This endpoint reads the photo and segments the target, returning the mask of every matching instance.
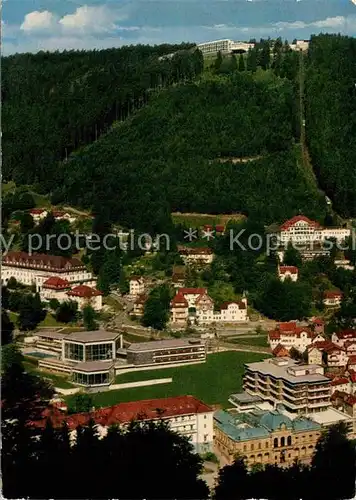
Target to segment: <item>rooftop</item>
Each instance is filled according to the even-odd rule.
[[[320,424],[308,418],[302,417],[298,417],[294,419],[289,418],[283,411],[277,409],[270,411],[260,410],[256,409],[249,413],[239,413],[234,415],[222,410],[217,411],[214,416],[215,425],[235,441],[242,441],[269,437],[271,433],[284,428],[289,429],[295,432],[300,432],[308,430],[320,430]]]
[[[287,358],[273,358],[258,362],[250,363],[246,364],[246,368],[250,371],[259,373],[271,376],[277,379],[282,379],[293,384],[304,383],[317,383],[319,382],[330,383],[330,379],[323,375],[318,373],[309,373],[321,367],[318,365],[300,365],[294,360]],[[291,373],[300,370],[306,370],[306,375],[298,375]]]
[[[199,339],[190,339],[175,339],[159,340],[155,340],[147,342],[141,342],[133,343],[128,347],[127,351],[133,351],[137,352],[149,351],[161,349],[177,348],[184,347],[205,346],[204,342]]]
[[[88,343],[108,341],[113,341],[117,339],[121,334],[117,332],[110,332],[102,330],[95,331],[86,331],[76,332],[69,334],[64,337],[64,340],[77,342],[82,343]]]
[[[109,360],[110,361],[91,361],[78,363],[73,367],[73,371],[76,372],[102,372],[107,371],[111,368],[112,368],[114,364],[113,361]]]
[[[230,398],[234,400],[235,402],[240,403],[251,403],[263,401],[262,400],[259,396],[248,394],[250,393],[244,392],[240,392],[242,393],[238,393],[230,395]]]
[[[160,411],[163,418],[168,417],[201,413],[210,413],[213,411],[211,407],[190,395],[182,396],[122,403],[106,408],[102,408],[90,413],[80,413],[68,416],[63,416],[63,413],[55,412],[48,408],[43,415],[43,419],[32,423],[35,427],[44,427],[46,424],[46,419],[49,415],[54,426],[61,426],[64,420],[70,429],[74,429],[80,425],[87,425],[92,418],[100,426],[108,426],[116,424],[123,424],[128,423],[134,419],[150,420],[158,418]]]

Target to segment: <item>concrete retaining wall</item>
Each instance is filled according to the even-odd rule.
[[[103,392],[114,390],[126,389],[131,388],[157,385],[161,384],[172,383],[173,379],[171,378],[164,378],[158,379],[148,380],[118,384],[113,384],[109,386],[99,387],[89,387],[87,388],[84,386],[69,389],[55,388],[55,391],[58,393],[66,396],[75,394],[83,390],[90,393]]]

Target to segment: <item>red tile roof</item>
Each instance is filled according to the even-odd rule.
[[[355,383],[356,381],[356,374],[355,370],[348,369],[349,375],[352,382]]]
[[[209,231],[213,230],[213,225],[204,225],[203,228],[205,231]]]
[[[11,251],[3,256],[3,264],[10,265],[19,266],[27,268],[32,268],[34,267],[40,270],[44,270],[48,271],[47,266],[58,271],[56,272],[63,272],[75,268],[85,269],[85,267],[79,259],[75,258],[67,258],[59,256],[55,256],[46,254],[35,253],[31,255],[25,252],[17,251]]]
[[[348,378],[344,377],[339,377],[341,378],[335,377],[331,382],[331,386],[335,386],[339,385],[348,384],[349,381]]]
[[[332,290],[328,291],[325,291],[324,294],[324,298],[328,299],[329,298],[338,298],[343,296],[343,293],[339,290]]]
[[[349,405],[354,406],[356,403],[356,396],[352,395],[348,395],[345,400],[345,403]]]
[[[282,323],[276,324],[276,328],[268,333],[269,340],[276,340],[280,339],[281,335],[300,338],[300,337],[303,332],[307,333],[308,338],[314,338],[317,336],[307,327],[298,327],[296,322],[286,322]]]
[[[223,225],[216,225],[215,228],[216,232],[221,233],[223,233],[225,230],[225,226]]]
[[[281,229],[283,231],[287,230],[294,225],[299,222],[302,221],[306,222],[310,227],[319,228],[321,227],[320,224],[315,221],[313,221],[307,217],[302,215],[298,215],[286,221],[282,224]]]
[[[347,340],[344,344],[344,348],[345,346],[346,350],[351,347],[355,347],[356,350],[356,339],[353,340]]]
[[[31,209],[29,213],[32,215],[39,215],[47,211],[44,209],[39,209],[33,208],[35,209]]]
[[[351,355],[353,356],[349,356],[348,363],[348,364],[352,364],[352,365],[356,364],[356,355]]]
[[[104,294],[100,291],[94,288],[84,285],[78,285],[80,286],[75,287],[66,294],[69,296],[81,297],[88,298],[102,295]]]
[[[273,349],[272,354],[277,357],[289,357],[289,351],[281,344],[279,344]]]
[[[336,332],[336,336],[337,336],[339,340],[350,339],[356,339],[356,330],[352,329],[347,329],[340,332]]]
[[[320,318],[313,318],[312,321],[312,323],[319,325],[323,325],[325,324],[324,320],[323,320]]]
[[[292,322],[283,322],[279,323],[276,325],[276,329],[283,332],[291,332],[296,330],[297,328],[297,324],[298,323],[290,321]]]
[[[188,307],[188,302],[182,294],[178,293],[173,297],[173,298],[171,301],[171,306],[174,307]]]
[[[332,342],[328,340],[324,340],[326,341],[318,341],[314,342],[308,346],[308,350],[311,350],[312,348],[316,348],[320,350],[323,350],[331,344],[332,344]]]
[[[153,420],[159,418],[158,410],[162,411],[162,417],[167,418],[180,415],[198,414],[212,412],[212,408],[194,397],[188,395],[161,399],[155,399],[124,403],[122,403],[106,408],[102,408],[90,413],[81,413],[68,416],[64,416],[54,409],[49,409],[44,412],[43,419],[38,421],[32,422],[31,425],[38,427],[44,427],[46,424],[46,418],[50,417],[54,427],[60,426],[65,420],[70,429],[74,429],[80,425],[87,425],[91,419],[102,426],[108,426],[116,424],[125,424],[135,419],[146,420]]]
[[[53,276],[44,281],[43,286],[44,288],[59,289],[57,290],[63,289],[70,288],[70,284],[68,280],[55,276]]]
[[[280,266],[279,269],[279,273],[282,274],[290,273],[293,274],[298,274],[298,268],[295,266]]]

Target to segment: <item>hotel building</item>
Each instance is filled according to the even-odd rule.
[[[272,358],[260,362],[245,364],[244,389],[247,393],[262,397],[260,398],[273,404],[282,403],[289,412],[296,414],[310,414],[327,410],[331,405],[330,399],[331,395],[331,380],[325,376],[323,367],[316,365],[303,365],[289,358]]]
[[[127,360],[128,364],[137,365],[157,365],[177,363],[198,362],[206,362],[206,347],[204,342],[199,339],[169,339],[156,341],[133,343],[127,348]]]

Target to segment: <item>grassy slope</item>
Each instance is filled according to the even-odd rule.
[[[209,355],[206,364],[185,366],[174,368],[136,372],[132,372],[118,376],[115,383],[121,383],[160,378],[173,377],[173,383],[148,387],[143,387],[105,392],[94,395],[94,405],[99,406],[108,406],[122,402],[182,395],[193,395],[209,404],[220,404],[225,407],[229,406],[228,399],[229,395],[242,389],[242,378],[244,370],[244,363],[258,361],[267,356],[253,353],[235,352],[224,352]]]

